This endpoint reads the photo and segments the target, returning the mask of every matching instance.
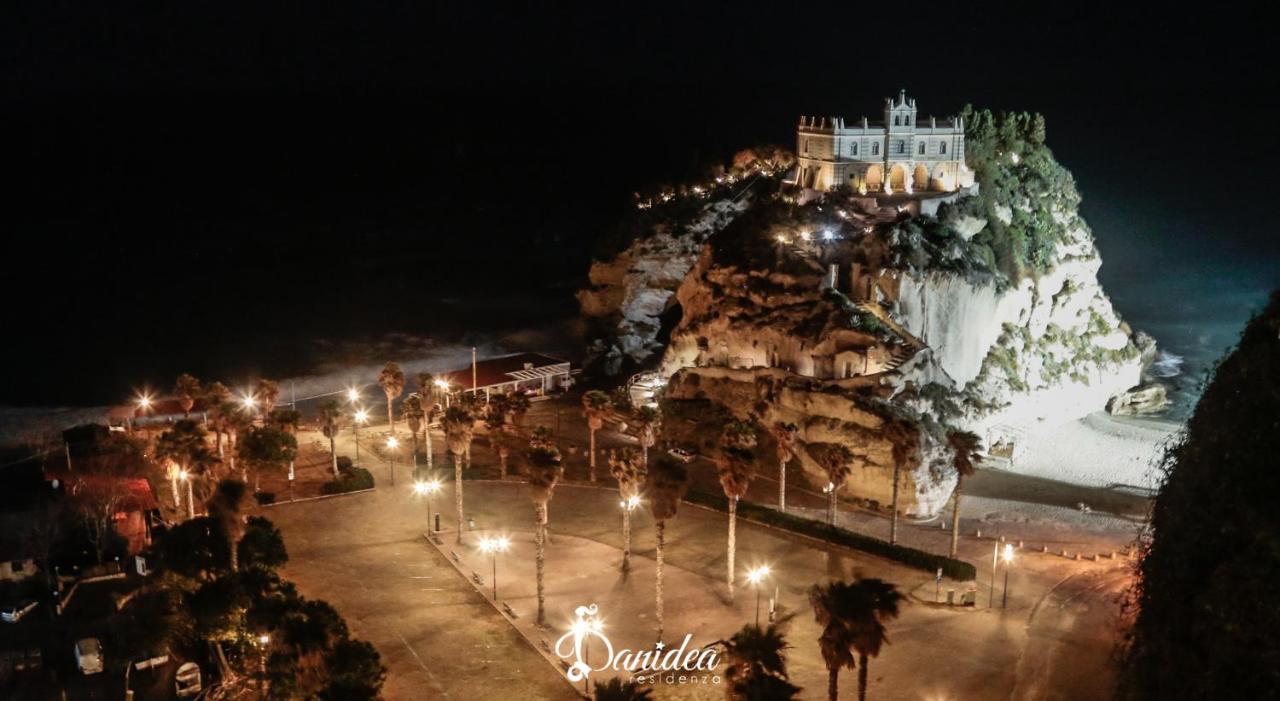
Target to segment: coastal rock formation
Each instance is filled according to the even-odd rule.
[[[1159,384],[1150,384],[1136,387],[1116,395],[1109,400],[1106,406],[1108,412],[1114,415],[1141,415],[1157,413],[1164,410],[1170,402],[1166,388]]]
[[[657,250],[638,240],[611,264],[592,267],[593,288],[580,299],[603,312],[620,314],[618,349],[639,361],[658,350],[657,316],[677,303],[679,316],[657,370],[667,381],[663,411],[682,416],[684,440],[717,435],[721,413],[756,422],[766,435],[780,422],[797,425],[796,456],[812,488],[823,488],[828,481],[814,453],[833,443],[848,447],[856,463],[845,494],[884,505],[892,492],[893,446],[885,425],[910,425],[907,450],[900,443],[900,511],[927,518],[942,510],[956,482],[946,441],[949,431],[972,430],[988,445],[1010,445],[1026,429],[1070,421],[1096,411],[1141,382],[1142,370],[1156,352],[1149,338],[1137,338],[1118,317],[1096,278],[1101,262],[1088,227],[1078,213],[1079,197],[1072,179],[1044,145],[1043,121],[1031,115],[966,112],[968,160],[977,184],[945,194],[864,195],[838,189],[823,193],[782,188],[770,197],[762,193],[704,229],[701,247],[686,238],[679,248],[659,236]],[[1115,400],[1126,407],[1152,406],[1156,398],[1145,395]]]

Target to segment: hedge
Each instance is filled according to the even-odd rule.
[[[899,562],[908,566],[933,573],[940,567],[944,575],[956,581],[970,581],[976,579],[976,567],[970,563],[908,547],[892,544],[882,540],[818,521],[782,512],[757,504],[740,501],[737,507],[737,515],[774,527],[865,552]],[[717,510],[727,512],[727,501],[725,496],[690,491],[685,497],[685,501]]]
[[[342,472],[339,477],[324,483],[321,490],[322,494],[327,495],[337,494],[374,488],[374,479],[372,474],[364,468],[354,467],[346,471]]]

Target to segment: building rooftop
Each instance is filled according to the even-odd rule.
[[[518,381],[536,379],[546,374],[545,370],[558,365],[568,365],[570,361],[539,353],[520,353],[511,355],[479,361],[475,369],[476,381],[475,385],[477,389],[510,383]],[[469,365],[464,368],[443,373],[440,377],[448,382],[453,389],[472,390],[472,369]]]

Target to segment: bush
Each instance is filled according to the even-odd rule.
[[[888,542],[818,521],[780,512],[770,508],[740,500],[737,509],[738,517],[756,521],[775,527],[890,559],[908,566],[932,573],[940,568],[947,577],[959,581],[970,581],[976,579],[976,567],[969,563]],[[718,510],[727,512],[727,502],[724,496],[690,491],[685,497],[686,501]]]
[[[371,473],[364,468],[353,467],[341,472],[339,477],[325,483],[322,487],[322,494],[329,495],[369,489],[374,488],[374,479]]]
[[[275,494],[271,492],[265,492],[261,491],[254,494],[255,499],[259,505],[266,505],[276,503]]]
[[[349,456],[341,455],[338,456],[336,461],[338,470],[340,474],[343,473],[350,472],[354,466],[352,460]]]

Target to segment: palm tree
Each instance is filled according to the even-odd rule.
[[[725,669],[726,697],[729,701],[784,700],[794,698],[801,689],[789,683],[786,667],[786,650],[790,647],[779,624],[770,624],[764,628],[749,623],[727,640],[721,640],[715,643],[723,648],[724,658],[728,664]]]
[[[202,395],[202,387],[198,379],[186,372],[177,377],[173,392],[184,412],[184,418],[189,416],[191,410],[194,406],[196,399]]]
[[[633,450],[625,449],[618,453],[610,453],[608,462],[611,474],[617,481],[619,494],[621,498],[623,545],[623,554],[620,571],[627,573],[630,569],[631,541],[631,513],[634,507],[633,498],[638,499],[641,486],[647,477],[647,464],[636,455]]]
[[[957,482],[953,495],[953,518],[950,557],[957,558],[962,491],[964,479],[974,474],[977,465],[981,460],[981,440],[977,435],[967,431],[952,431],[947,434],[948,443],[953,452],[952,466],[957,470]]]
[[[635,682],[625,681],[619,678],[613,678],[596,685],[594,692],[594,701],[649,701],[653,688],[647,688]]]
[[[669,456],[662,456],[648,472],[649,482],[648,490],[650,507],[655,523],[656,550],[655,559],[656,586],[655,591],[655,604],[658,639],[661,640],[663,631],[663,571],[666,522],[677,514],[679,504],[689,484],[689,476],[685,465]]]
[[[244,483],[233,479],[221,479],[217,484],[212,495],[206,503],[207,514],[214,520],[228,541],[231,571],[238,571],[237,546],[245,531],[244,514],[247,504],[247,490]]]
[[[531,406],[531,401],[528,395],[521,392],[512,391],[506,394],[504,400],[511,424],[518,428],[522,426],[523,421]]]
[[[545,626],[545,600],[544,583],[546,531],[548,518],[548,505],[556,485],[563,473],[560,452],[553,447],[535,447],[529,449],[526,455],[528,483],[535,508],[536,526],[536,573],[538,612],[536,622],[537,626]]]
[[[416,457],[418,453],[418,433],[422,426],[425,415],[420,396],[412,393],[402,404],[402,414],[411,433],[411,439],[415,468],[416,466]]]
[[[485,408],[484,420],[488,433],[490,445],[499,459],[501,479],[506,479],[510,445],[505,439],[504,441],[509,407],[505,396],[496,396],[491,398]]]
[[[648,406],[643,406],[636,411],[633,418],[633,422],[638,428],[638,441],[641,447],[643,463],[647,466],[648,462],[648,451],[656,442],[656,438],[660,417],[658,410]]]
[[[229,411],[234,411],[234,406],[229,404],[231,396],[228,388],[220,382],[215,381],[205,387],[202,395],[206,406],[210,425],[215,433],[215,446],[217,454],[220,458],[224,457],[223,440],[227,422],[227,415]]]
[[[448,408],[445,412],[443,419],[446,441],[449,452],[453,454],[455,471],[455,497],[458,526],[456,542],[461,543],[464,514],[463,510],[462,457],[468,449],[474,433],[474,419],[462,402]]]
[[[205,429],[193,420],[185,419],[177,422],[157,437],[154,450],[156,459],[167,462],[190,475],[196,463],[208,463],[204,454],[212,455],[207,446]],[[168,472],[175,507],[181,510],[181,501],[178,488],[179,470],[171,468]]]
[[[883,435],[892,445],[893,471],[892,504],[890,544],[896,544],[898,531],[899,513],[900,474],[902,469],[913,456],[919,440],[918,432],[914,426],[905,419],[893,418],[886,421],[883,426]]]
[[[863,578],[850,583],[839,581],[825,585],[813,585],[809,595],[816,621],[824,628],[818,642],[829,672],[828,694],[830,701],[836,701],[838,689],[838,674],[840,666],[855,668],[853,653],[857,652],[859,665],[859,699],[865,701],[867,685],[869,658],[878,656],[883,645],[889,643],[884,625],[899,615],[900,607],[905,598],[895,585],[876,578]]]
[[[589,457],[589,477],[591,482],[596,482],[596,432],[603,427],[605,417],[610,407],[610,401],[607,394],[599,390],[592,390],[585,393],[582,397],[585,417],[588,425],[590,438]]]
[[[416,378],[420,400],[423,404],[424,416],[424,438],[428,469],[433,469],[433,452],[431,430],[431,426],[436,415],[436,408],[437,404],[434,399],[436,390],[434,374],[424,372],[418,374]]]
[[[337,400],[327,400],[319,407],[319,421],[321,430],[324,436],[330,440],[332,467],[334,476],[339,477],[336,449],[336,438],[339,432],[342,413],[341,407]]]
[[[269,416],[274,409],[279,397],[279,387],[277,381],[266,379],[260,379],[255,384],[253,391],[253,395],[259,404],[262,417]]]
[[[394,434],[395,429],[394,424],[393,401],[401,395],[405,387],[405,374],[395,362],[388,362],[379,374],[378,383],[386,394],[390,432]]]
[[[255,469],[255,493],[259,490],[261,472],[266,471],[276,471],[282,469],[296,458],[297,450],[297,440],[288,430],[277,425],[267,425],[250,428],[244,437],[237,445],[237,454],[246,466]]]
[[[241,406],[231,402],[221,410],[225,422],[224,429],[227,433],[229,445],[239,446],[241,436],[247,433],[253,426],[253,415]],[[231,450],[229,454],[230,470],[235,473],[238,450]],[[247,469],[242,464],[242,481],[247,482]]]
[[[301,413],[292,408],[277,408],[272,410],[267,418],[269,424],[283,430],[296,438],[301,420]],[[295,456],[288,460],[288,477],[291,502],[293,498],[293,481],[295,477]],[[255,483],[255,492],[258,487]]]
[[[798,433],[798,427],[795,423],[787,422],[780,422],[774,426],[774,435],[777,445],[777,456],[779,463],[779,511],[785,512],[786,506],[786,465],[794,455],[796,438]]]
[[[815,457],[826,473],[829,482],[827,490],[828,498],[828,523],[835,526],[837,522],[838,499],[837,495],[838,491],[844,484],[851,472],[851,463],[854,458],[852,453],[844,444],[820,444],[811,446],[810,451]]]
[[[727,577],[726,581],[729,600],[733,600],[734,592],[736,545],[736,506],[739,499],[747,493],[753,472],[756,457],[754,451],[757,441],[755,430],[749,422],[733,420],[724,425],[720,438],[720,449],[716,460],[718,476],[728,504]]]

